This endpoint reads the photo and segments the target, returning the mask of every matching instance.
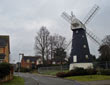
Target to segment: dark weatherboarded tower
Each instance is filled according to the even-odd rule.
[[[91,62],[92,61],[92,57],[91,57],[89,49],[87,40],[86,35],[85,29],[83,28],[80,28],[76,29],[72,29],[73,33],[72,46],[71,52],[70,56],[71,54],[70,63],[77,63],[75,62],[80,63]]]
[[[73,32],[72,43],[72,47],[70,57],[70,70],[74,69],[76,67],[80,67],[84,68],[93,67],[92,60],[93,62],[93,59],[91,55],[90,54],[89,48],[86,35],[86,28],[84,24],[76,18],[74,18],[74,19],[71,23],[71,28]]]

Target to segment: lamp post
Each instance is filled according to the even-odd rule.
[[[19,53],[19,64],[18,62],[19,73],[20,75],[20,67],[21,69],[20,60],[20,56],[21,54],[23,58],[24,54],[23,53]]]

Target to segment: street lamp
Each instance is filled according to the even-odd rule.
[[[19,74],[20,72],[20,66],[21,68],[20,64],[21,60],[20,62],[20,56],[21,54],[23,58],[24,54],[23,53],[19,53],[19,62],[18,63],[19,67],[18,65],[19,69]]]

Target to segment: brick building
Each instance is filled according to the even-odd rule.
[[[1,35],[0,36],[0,64],[1,62],[5,62],[9,63],[9,61],[10,49],[9,36]]]
[[[36,65],[42,64],[42,60],[40,56],[23,56],[21,62],[21,67],[26,68],[34,69],[38,66]]]

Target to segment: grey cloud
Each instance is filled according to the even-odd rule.
[[[64,11],[65,11],[70,14],[71,10],[75,14],[78,19],[83,20],[83,19],[95,3],[99,5],[101,9],[99,11],[93,19],[87,26],[89,29],[93,31],[96,35],[102,39],[105,35],[110,33],[109,24],[110,20],[109,16],[110,14],[109,10],[110,6],[110,1],[108,0],[0,0],[0,34],[3,34],[10,35],[11,41],[11,57],[11,61],[15,60],[18,61],[19,52],[23,52],[28,55],[34,55],[34,40],[36,33],[42,25],[44,25],[48,28],[51,33],[52,34],[57,33],[63,35],[68,38],[66,39],[69,41],[72,37],[72,32],[70,29],[70,24],[68,23],[60,17],[61,13]],[[90,48],[92,53],[97,55],[98,53],[97,48],[98,50],[98,46],[96,46],[90,39],[89,42]],[[95,47],[95,51],[93,47],[93,45]]]

